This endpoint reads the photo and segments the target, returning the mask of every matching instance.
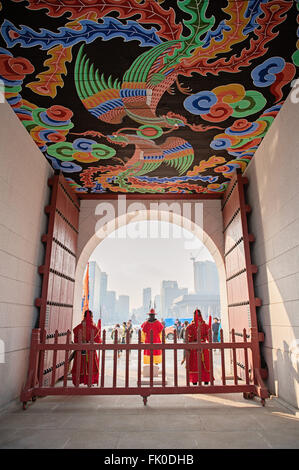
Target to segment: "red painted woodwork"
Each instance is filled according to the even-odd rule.
[[[249,364],[245,359],[245,374],[247,378],[244,382],[239,380],[237,372],[237,355],[240,350],[245,351],[245,357],[254,350],[253,342],[248,341],[247,332],[244,328],[242,340],[236,340],[233,329],[232,334],[232,342],[223,343],[223,331],[219,332],[222,340],[218,343],[211,343],[211,337],[209,343],[202,343],[199,334],[196,342],[188,343],[178,343],[176,338],[171,342],[165,342],[165,335],[160,344],[154,344],[151,337],[150,343],[141,343],[141,331],[139,331],[137,343],[130,343],[128,336],[126,343],[118,343],[116,338],[113,343],[106,343],[106,330],[103,331],[102,343],[84,343],[79,339],[79,343],[70,343],[71,332],[67,331],[67,343],[61,343],[55,342],[51,344],[45,340],[47,333],[36,328],[32,335],[28,379],[20,397],[25,409],[28,401],[38,396],[57,395],[138,395],[142,396],[145,404],[149,396],[153,394],[186,394],[243,393],[245,397],[257,395],[261,397],[263,405],[269,394],[264,386],[260,376],[257,376],[257,384],[249,380]],[[190,385],[188,363],[186,369],[186,379],[184,384],[178,384],[178,374],[175,373],[172,380],[166,380],[167,363],[162,361],[162,385],[155,384],[153,378],[153,351],[159,347],[162,351],[162,357],[166,355],[166,351],[173,353],[175,371],[177,371],[177,351],[184,350],[187,357],[191,350],[196,350],[201,354],[206,348],[209,352],[211,373],[213,377],[214,363],[213,350],[219,350],[221,354],[221,373],[205,387],[200,380],[197,386]],[[73,384],[72,380],[69,380],[67,362],[64,365],[64,372],[60,383],[55,384],[54,374],[52,372],[52,382],[48,384],[44,381],[41,370],[37,380],[34,380],[36,366],[47,351],[54,353],[53,358],[58,356],[60,351],[64,356],[66,361],[68,357],[72,357],[72,353],[81,355],[83,349],[90,354],[99,354],[101,358],[101,369],[99,383],[92,387],[90,382],[87,386],[78,386],[80,369],[77,369],[77,383]],[[117,355],[120,350],[125,351],[127,357],[137,350],[137,369],[135,360],[130,362],[126,358],[125,377],[125,384],[118,385],[119,372]],[[142,353],[146,349],[151,351],[150,370],[150,379],[148,384],[141,384]],[[224,355],[225,351],[232,352],[234,375],[233,379],[226,377]],[[113,353],[113,361],[109,363],[112,370],[112,386],[105,386],[106,379],[111,378],[111,371],[106,365],[105,351]],[[133,371],[129,368],[133,364],[135,376],[133,385],[129,383],[129,376],[133,376]],[[111,361],[111,354],[108,354],[108,361]],[[56,363],[53,359],[53,371]],[[80,360],[76,363],[80,365]]]
[[[251,209],[245,202],[244,193],[244,186],[248,181],[237,171],[224,195],[222,204],[229,321],[231,336],[230,342],[224,342],[222,329],[219,343],[213,343],[209,334],[209,343],[201,343],[199,334],[196,343],[179,343],[175,331],[173,343],[165,342],[165,332],[161,343],[154,345],[152,335],[150,343],[141,343],[141,331],[138,332],[138,343],[130,343],[128,335],[126,344],[119,344],[116,336],[113,344],[106,342],[106,330],[103,331],[102,343],[71,343],[71,332],[72,308],[79,209],[79,201],[69,188],[61,175],[55,175],[51,182],[52,188],[51,204],[46,208],[49,218],[48,233],[41,238],[46,245],[45,263],[39,270],[43,277],[42,296],[36,303],[40,308],[40,328],[33,331],[32,336],[27,380],[20,396],[25,408],[27,401],[37,396],[56,395],[141,395],[145,405],[150,394],[209,393],[242,393],[246,399],[258,394],[263,403],[269,394],[262,380],[263,374],[260,358],[259,343],[263,338],[257,327],[256,309],[262,302],[254,296],[253,275],[258,269],[252,265],[250,255],[250,245],[254,240],[254,236],[248,233],[247,216]],[[69,361],[75,353],[80,355],[84,349],[93,354],[99,354],[100,376],[98,385],[91,387],[91,380],[85,388],[79,386],[79,368],[77,372],[77,385],[70,384],[68,379]],[[196,349],[199,359],[206,348],[209,352],[210,369],[212,378],[209,386],[203,386],[202,379],[201,360],[199,360],[199,380],[196,386],[190,385],[189,356],[192,349]],[[158,348],[162,351],[162,385],[155,385],[153,374],[153,351]],[[142,354],[145,349],[150,350],[150,376],[148,385],[141,384],[142,370]],[[178,350],[184,350],[186,358],[186,373],[184,386],[179,383],[178,370]],[[118,383],[119,371],[117,357],[120,350],[125,351],[125,375],[121,387]],[[173,353],[173,383],[166,382],[167,365],[166,360],[166,351]],[[130,368],[130,354],[137,349],[136,386],[131,386],[132,372]],[[214,364],[214,349],[219,350],[221,372],[217,379],[213,378]],[[228,353],[231,357],[233,377],[227,376],[230,371],[225,371],[225,358]],[[108,370],[106,352],[112,351],[112,372]],[[106,386],[110,374],[113,386]],[[62,384],[56,384],[58,378],[62,378]]]
[[[116,194],[102,193],[104,194],[97,193],[91,194],[87,194],[83,193],[78,194],[78,198],[84,200],[111,200],[118,199],[119,196],[126,196],[126,199],[139,200],[191,200],[209,200],[222,199],[223,195],[222,193],[217,193],[179,194],[174,193],[170,194],[156,194],[152,193],[144,194],[120,193]]]
[[[42,241],[45,245],[45,255],[43,265],[39,267],[39,273],[43,276],[42,283],[41,297],[36,300],[36,305],[40,308],[39,317],[39,328],[48,330],[46,341],[50,344],[54,342],[65,343],[68,329],[72,329],[72,314],[76,261],[76,254],[79,218],[79,201],[77,196],[67,183],[62,173],[57,173],[47,182],[51,188],[51,198],[50,203],[45,209],[48,219],[47,233],[42,236]],[[41,363],[39,373],[43,375],[45,383],[54,382],[63,374],[65,357],[63,351],[58,351],[56,355],[51,351],[46,351]],[[54,361],[56,365],[56,371],[52,370]]]
[[[229,325],[232,341],[235,341],[235,337],[244,339],[244,328],[247,332],[246,340],[251,342],[252,346],[250,350],[245,349],[233,350],[232,357],[233,371],[236,384],[238,377],[246,381],[250,379],[256,383],[257,377],[261,370],[259,343],[260,339],[258,329],[256,307],[261,305],[261,300],[255,297],[253,278],[253,274],[257,272],[257,267],[251,264],[250,245],[254,240],[254,236],[248,233],[247,214],[251,212],[251,207],[246,204],[244,187],[248,184],[248,179],[242,176],[241,172],[237,171],[233,177],[224,195],[222,203],[224,241],[227,292]]]

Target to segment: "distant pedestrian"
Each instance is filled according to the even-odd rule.
[[[185,320],[181,328],[179,338],[185,340],[185,335],[186,329],[189,324],[189,323],[186,319],[186,322]]]
[[[131,320],[128,320],[126,324],[126,334],[128,331],[128,340],[130,344],[131,340],[133,333],[133,328]]]
[[[119,324],[116,324],[113,330],[112,329],[111,337],[114,342],[115,342],[116,334],[117,332],[117,343],[121,343],[122,339],[122,332],[121,328]],[[118,357],[120,357],[121,351],[119,348],[118,353]]]
[[[123,322],[120,328],[120,335],[121,339],[120,341],[123,345],[126,341],[126,322]],[[118,351],[121,353],[122,353],[122,350]]]
[[[125,343],[126,341],[126,335],[127,327],[126,322],[123,322],[121,328],[121,343]]]
[[[177,338],[181,337],[180,336],[180,334],[182,327],[182,325],[180,320],[179,319],[176,325],[177,334]]]
[[[189,324],[190,323],[186,320],[183,325],[181,329],[180,335],[180,339],[182,339],[185,344],[186,340],[185,342],[186,336],[186,330]],[[186,352],[187,351],[183,350],[183,358],[181,362],[182,365],[185,361],[186,357]]]
[[[214,317],[214,321],[212,325],[212,343],[219,342],[218,336],[219,332],[220,322],[217,317]]]

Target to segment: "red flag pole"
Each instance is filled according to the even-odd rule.
[[[99,337],[100,340],[101,338],[101,319],[99,319],[97,325],[97,330],[98,328],[97,335],[95,335]]]
[[[87,263],[87,266],[84,279],[83,285],[83,289],[82,308],[82,317],[84,316],[84,312],[87,310],[89,310],[89,263]]]

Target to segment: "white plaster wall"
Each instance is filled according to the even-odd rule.
[[[170,208],[172,203],[178,204],[179,210],[179,214],[184,215],[184,210],[180,201],[163,200],[159,201],[155,200],[126,200],[126,210],[122,211],[117,200],[112,200],[104,202],[92,200],[82,200],[80,208],[78,247],[78,260],[76,272],[76,277],[73,322],[76,324],[81,321],[81,310],[82,286],[84,271],[89,258],[91,254],[98,244],[110,233],[115,229],[128,223],[133,210],[138,210],[136,203],[141,204],[140,211],[137,216],[134,217],[134,221],[141,220],[157,220],[157,217],[175,223],[180,226],[183,222],[181,217],[174,214],[172,219],[162,209],[161,204],[167,204]],[[189,230],[194,233],[199,235],[199,237],[209,250],[217,265],[220,279],[220,297],[222,313],[222,324],[226,340],[228,336],[227,301],[226,293],[225,272],[223,259],[224,249],[221,204],[221,200],[187,200],[186,203],[195,204],[200,204],[202,207],[202,219],[197,226],[197,217],[195,217],[195,211],[191,211],[191,225]],[[107,204],[107,220],[116,221],[114,224],[109,222],[104,226],[105,234],[100,231],[96,234],[96,225],[100,218],[99,213],[103,213],[104,204]],[[155,207],[159,204],[159,214],[155,213]],[[103,209],[98,211],[99,203]],[[201,229],[197,230],[199,224]]]
[[[0,281],[0,340],[5,349],[4,363],[0,360],[0,408],[18,397],[27,373],[29,348],[32,328],[34,327],[38,311],[34,306],[34,299],[40,295],[41,279],[37,272],[37,268],[43,261],[44,250],[40,238],[46,230],[47,219],[44,213],[44,207],[49,201],[49,189],[47,185],[47,180],[53,173],[50,166],[6,101],[0,104]]]
[[[259,271],[255,278],[256,295],[262,299],[264,305],[257,310],[265,335],[263,353],[269,369],[268,386],[271,392],[295,407],[299,408],[299,215],[299,103],[292,103],[291,94],[283,106],[244,174],[250,179],[246,197],[253,209],[249,219],[249,230],[256,235],[256,240],[252,248],[252,259],[254,264],[258,265]]]

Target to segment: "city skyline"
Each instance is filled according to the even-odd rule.
[[[162,280],[160,294],[154,297],[154,305],[152,300],[151,287],[143,288],[143,304],[137,308],[130,309],[130,297],[127,295],[117,295],[117,291],[109,291],[106,289],[108,274],[101,271],[96,261],[89,261],[89,306],[93,312],[96,321],[101,317],[105,325],[119,323],[126,321],[130,318],[136,323],[142,323],[144,319],[144,315],[148,314],[150,308],[154,306],[159,317],[165,319],[173,317],[181,318],[191,317],[196,308],[200,308],[205,320],[211,315],[221,318],[219,287],[219,279],[216,264],[208,260],[193,262],[195,292],[191,292],[186,288],[181,288],[176,281],[170,281]],[[105,283],[103,291],[98,287],[102,285],[103,276]]]
[[[116,231],[98,245],[90,257],[89,261],[96,261],[101,270],[108,274],[108,283],[107,290],[116,291],[117,295],[129,295],[131,309],[138,308],[143,305],[143,288],[151,287],[152,303],[156,295],[160,295],[161,283],[166,280],[177,281],[180,288],[187,288],[189,292],[194,291],[194,277],[192,256],[201,261],[209,260],[214,262],[213,258],[201,241],[197,239],[193,243],[189,231],[182,229],[177,232],[172,233],[172,225],[161,221],[158,226],[160,237],[152,238],[145,236],[150,232],[149,228],[154,222],[143,221],[129,225],[134,229],[138,229],[143,238],[122,238],[118,235],[121,231]],[[167,234],[169,229],[169,238],[164,238]]]

